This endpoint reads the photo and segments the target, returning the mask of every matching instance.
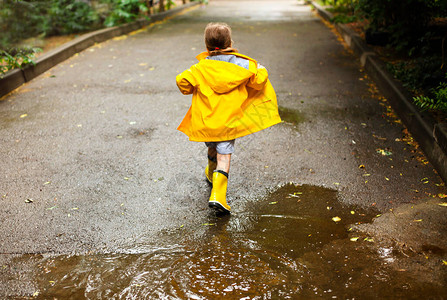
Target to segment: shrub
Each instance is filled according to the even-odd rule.
[[[144,1],[136,0],[108,0],[104,1],[112,4],[112,10],[108,17],[105,19],[104,26],[110,27],[129,22],[136,20],[140,14],[140,12],[146,12],[148,9]]]
[[[431,96],[419,96],[413,98],[415,104],[424,110],[430,109],[434,110],[438,110],[442,111],[447,112],[447,82],[441,82],[437,88],[431,90]]]
[[[34,65],[33,61],[35,53],[42,51],[38,48],[13,48],[6,50],[0,50],[0,78],[8,71],[15,68],[22,68],[30,64]]]

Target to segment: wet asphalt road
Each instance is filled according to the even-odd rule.
[[[203,171],[207,161],[205,144],[191,142],[176,129],[188,109],[191,98],[180,94],[175,83],[175,76],[196,62],[195,56],[203,50],[203,29],[209,21],[224,21],[232,26],[235,45],[240,52],[255,58],[268,69],[285,122],[253,135],[237,140],[230,173],[228,196],[234,216],[256,206],[274,188],[289,182],[327,187],[337,191],[340,202],[373,208],[383,212],[406,203],[417,203],[444,190],[437,186],[441,181],[430,164],[425,164],[413,147],[404,141],[403,126],[389,112],[361,68],[359,62],[308,7],[298,1],[214,1],[210,4],[132,34],[97,45],[62,63],[0,101],[0,215],[1,261],[5,262],[13,255],[40,253],[70,254],[77,253],[144,252],[145,245],[156,241],[160,235],[180,227],[206,222],[209,216],[207,201],[210,190],[204,179]],[[2,283],[3,294],[9,288]]]

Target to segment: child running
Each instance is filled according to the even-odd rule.
[[[213,186],[209,200],[209,207],[221,213],[229,213],[231,209],[226,200],[227,186],[231,157],[234,152],[235,139],[251,134],[281,122],[278,112],[276,94],[268,78],[268,71],[254,59],[238,53],[233,47],[231,35],[231,29],[226,23],[211,23],[206,26],[204,34],[206,51],[197,56],[199,62],[176,77],[177,86],[184,95],[193,94],[192,103],[178,130],[186,134],[191,141],[205,142],[208,149],[208,164],[205,169],[206,180]]]

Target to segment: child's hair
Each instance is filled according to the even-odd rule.
[[[209,52],[211,56],[233,52],[237,52],[237,50],[232,47],[233,42],[231,38],[231,30],[230,26],[224,23],[210,23],[206,26],[204,34],[205,42],[206,47]]]

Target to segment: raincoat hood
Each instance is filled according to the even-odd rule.
[[[226,60],[221,61],[217,60],[207,59],[209,53],[205,52],[197,56],[199,63],[196,68],[203,76],[212,90],[220,94],[229,92],[242,84],[245,84],[247,80],[255,74],[254,70],[249,71],[250,63],[247,63],[248,70],[234,63],[230,63]],[[224,56],[230,57],[231,56],[235,56],[251,61],[255,64],[257,62],[243,55],[236,53],[232,53]]]

